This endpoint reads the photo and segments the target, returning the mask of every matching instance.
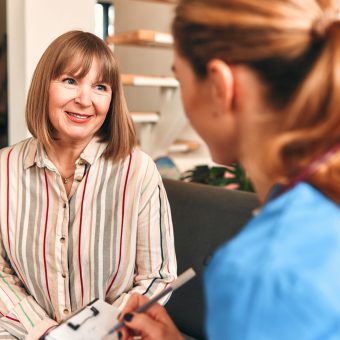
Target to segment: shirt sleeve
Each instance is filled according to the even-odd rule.
[[[230,263],[216,261],[208,270],[205,275],[207,310],[206,326],[208,338],[212,340],[219,339],[267,340],[306,339],[331,339],[340,332],[339,312],[333,300],[338,299],[329,295],[314,281],[298,273],[282,269],[270,270],[261,269],[253,271],[248,268],[241,268]]]
[[[137,293],[151,297],[165,289],[177,276],[177,266],[175,253],[173,229],[169,202],[161,179],[155,165],[151,166],[150,176],[145,176],[145,184],[142,190],[140,201],[140,209],[138,217],[137,236],[135,273],[133,285],[132,289],[128,292],[121,295],[113,304],[117,307],[122,309],[129,297],[132,293]],[[159,301],[163,304],[169,299],[170,294]]]
[[[0,326],[0,339],[3,339],[10,340],[19,338],[19,336],[15,336],[8,332],[5,328]],[[1,319],[0,322],[1,323],[2,323]],[[15,332],[14,330],[13,332]]]
[[[22,282],[21,282],[7,259],[6,252],[1,238],[0,243],[0,335],[2,330],[20,339],[37,339],[49,328],[57,324],[54,320],[49,318],[47,314],[27,292]]]

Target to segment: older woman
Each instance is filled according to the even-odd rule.
[[[0,151],[1,242],[0,247],[0,338],[10,336],[35,340],[46,331],[95,298],[102,298],[119,308],[123,307],[129,295],[134,292],[150,296],[160,291],[176,277],[176,263],[174,250],[172,225],[169,206],[159,173],[151,159],[135,147],[136,139],[131,119],[128,113],[124,98],[118,69],[113,54],[103,41],[90,33],[72,31],[60,36],[47,48],[35,70],[28,95],[26,117],[29,130],[33,137]]]
[[[334,0],[181,0],[177,8],[173,25],[175,44],[174,71],[181,85],[184,106],[191,123],[206,141],[215,161],[226,164],[233,161],[240,161],[247,171],[264,206],[234,239],[217,250],[206,270],[205,277],[207,315],[206,320],[207,338],[212,339],[240,340],[339,339],[340,333],[340,112],[340,15]],[[128,313],[123,317],[127,327],[123,331],[125,338],[132,333],[142,334],[143,339],[178,339],[182,337],[161,306],[155,305],[145,313],[137,314]],[[132,311],[147,298],[133,296],[122,314]]]

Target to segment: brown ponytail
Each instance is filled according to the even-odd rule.
[[[204,78],[206,74],[206,65],[212,58],[218,58],[229,64],[246,64],[255,70],[267,86],[267,99],[277,113],[270,123],[275,130],[275,137],[266,147],[266,159],[268,172],[278,180],[286,181],[297,174],[314,159],[320,156],[340,141],[340,22],[334,17],[327,18],[328,22],[322,21],[325,17],[325,11],[335,11],[335,1],[297,0],[181,0],[177,8],[173,26],[176,50],[190,62],[198,77]],[[340,203],[340,162],[338,156],[309,178],[311,183]]]
[[[336,21],[330,25],[325,33],[320,54],[313,65],[310,71],[302,81],[292,100],[285,109],[286,118],[282,120],[282,134],[276,140],[272,148],[272,154],[276,159],[277,172],[281,171],[284,176],[289,177],[300,171],[313,160],[340,142],[340,22]],[[340,157],[336,156],[310,176],[309,181],[327,195],[340,204]]]

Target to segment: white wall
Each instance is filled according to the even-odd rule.
[[[94,32],[94,10],[95,0],[60,0],[56,1],[36,0],[7,0],[7,22],[8,44],[9,114],[9,145],[17,142],[26,137],[28,133],[25,124],[24,113],[26,97],[33,71],[41,55],[48,45],[60,34],[73,29],[81,29],[87,31]]]

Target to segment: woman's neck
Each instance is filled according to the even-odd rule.
[[[275,183],[273,183],[271,179],[267,177],[263,171],[255,164],[248,164],[245,162],[246,164],[243,164],[247,174],[249,177],[254,187],[256,193],[261,203],[265,203],[272,188]]]
[[[85,148],[87,144],[81,143],[68,143],[61,141],[55,141],[51,147],[46,150],[47,154],[50,159],[60,172],[66,176],[64,172],[68,173],[72,169],[74,170],[75,163],[77,159],[78,159]]]
[[[242,144],[242,150],[239,155],[239,161],[244,168],[253,185],[258,197],[260,202],[263,203],[267,200],[269,194],[272,188],[275,183],[274,178],[268,175],[268,170],[266,166],[267,162],[266,159],[268,156],[266,145],[266,139],[264,130],[261,134],[260,138],[257,133],[251,133],[249,130],[248,135],[247,143]]]
[[[235,81],[235,102],[234,107],[237,124],[238,145],[237,156],[238,160],[243,166],[252,182],[255,190],[261,203],[265,202],[273,185],[273,178],[267,175],[266,163],[265,161],[268,156],[267,149],[268,146],[275,135],[276,128],[276,121],[272,118],[277,116],[267,101],[266,96],[267,90],[262,81],[254,71],[246,66],[241,65],[234,67]]]

